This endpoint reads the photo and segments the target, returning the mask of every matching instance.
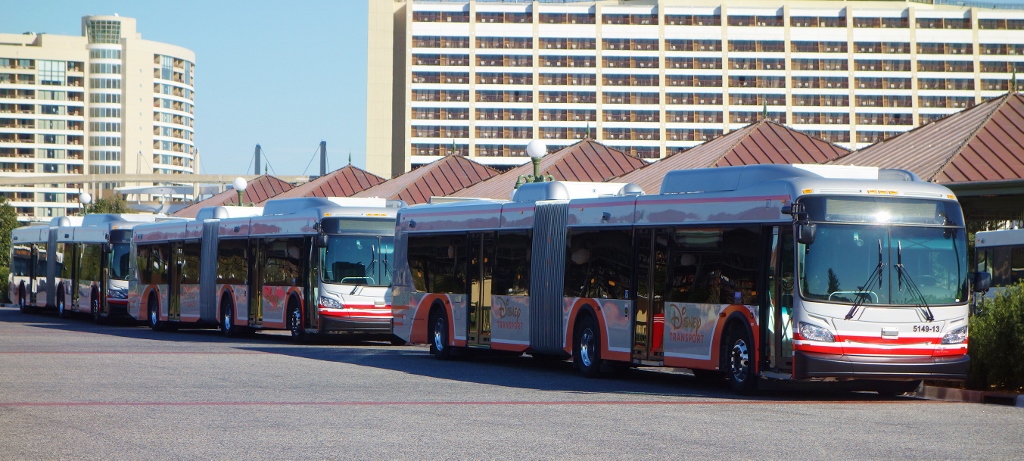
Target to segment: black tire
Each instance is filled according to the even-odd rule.
[[[222,300],[221,307],[221,319],[220,317],[219,327],[224,336],[229,337],[237,337],[241,332],[241,328],[233,324],[234,311],[233,304],[229,299],[226,298]]]
[[[302,317],[302,313],[297,301],[293,298],[289,303],[288,318],[288,324],[292,339],[295,343],[302,343],[306,341],[307,337]]]
[[[67,310],[66,303],[63,286],[60,286],[58,292],[57,313],[59,318],[66,318],[69,316],[69,312]]]
[[[26,293],[23,284],[19,288],[19,293],[18,297],[19,309],[21,313],[29,313],[30,310],[27,303],[26,297]]]
[[[156,299],[151,296],[148,302],[148,323],[150,328],[154,331],[161,331],[165,329],[164,323],[159,320],[159,305]]]
[[[601,374],[601,370],[602,360],[600,355],[601,347],[601,342],[600,331],[596,321],[589,315],[580,320],[575,329],[573,352],[573,363],[578,370],[584,377],[591,378],[598,378]]]
[[[449,343],[449,326],[447,316],[443,310],[439,309],[432,313],[429,322],[428,339],[430,342],[430,352],[436,358],[440,360],[447,360],[452,358],[452,348]]]
[[[99,310],[99,300],[95,296],[91,298],[90,308],[92,319],[94,323],[99,324],[103,322],[103,318]]]
[[[757,379],[755,372],[754,348],[748,332],[742,325],[734,325],[725,336],[726,340],[723,347],[724,359],[723,369],[730,387],[737,393],[747,393],[755,390]]]

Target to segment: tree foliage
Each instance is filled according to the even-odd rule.
[[[1024,281],[1015,285],[1005,288],[994,297],[980,301],[979,313],[971,317],[969,327],[969,354],[972,362],[968,384],[975,389],[999,389],[1013,391],[1024,390]]]
[[[111,213],[115,214],[124,213],[130,213],[135,212],[129,206],[122,196],[118,194],[114,194],[113,196],[99,199],[95,201],[92,205],[87,208],[88,213]]]
[[[10,262],[10,247],[12,230],[19,226],[16,211],[12,205],[4,198],[0,196],[0,279],[5,285],[8,278]],[[7,290],[6,289],[1,292],[0,296],[6,303]]]

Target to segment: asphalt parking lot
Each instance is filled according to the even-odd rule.
[[[445,362],[435,360],[420,346],[392,346],[384,342],[334,342],[296,346],[283,334],[259,334],[238,339],[223,338],[214,330],[158,332],[132,325],[95,325],[79,319],[63,320],[44,314],[24,314],[4,306],[0,315],[0,459],[266,459],[327,458],[364,459],[539,458],[778,458],[961,458],[1018,459],[1024,444],[1024,410],[1013,407],[932,401],[908,397],[884,398],[871,393],[776,391],[741,397],[676,370],[642,369],[608,379],[587,380],[574,373],[568,362],[538,363],[528,357],[508,358],[482,357]]]

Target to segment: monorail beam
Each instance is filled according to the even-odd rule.
[[[0,186],[26,186],[40,184],[57,184],[80,183],[86,184],[109,183],[165,183],[194,184],[198,183],[209,184],[230,184],[237,176],[252,182],[258,175],[198,174],[177,175],[159,174],[87,174],[81,175],[41,174],[43,175],[8,177],[0,177]],[[310,180],[310,176],[279,176],[278,178],[289,183],[298,184],[306,183]]]

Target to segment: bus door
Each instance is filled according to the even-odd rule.
[[[763,355],[767,363],[765,369],[780,373],[792,373],[792,319],[794,279],[794,259],[792,226],[784,225],[774,228],[770,237],[771,253],[767,276],[768,295],[766,300],[767,308],[762,310],[764,316],[761,320],[763,338],[766,351]]]
[[[664,309],[664,302],[669,233],[668,229],[638,229],[635,234],[636,293],[634,315],[632,359],[642,361],[663,361]]]
[[[170,247],[172,264],[170,264],[168,276],[168,321],[180,321],[181,315],[181,274],[183,266],[185,262],[182,242],[171,242]]]
[[[305,281],[304,297],[303,304],[305,308],[302,316],[304,328],[316,328],[319,323],[318,314],[318,303],[320,291],[320,270],[321,260],[320,255],[321,249],[318,245],[314,244],[316,237],[311,238],[307,237],[302,242],[308,250],[305,262],[301,265],[300,270],[304,272],[303,279]]]
[[[29,298],[26,302],[26,305],[35,306],[37,301],[37,287],[38,289],[37,277],[46,276],[44,271],[41,275],[39,272],[39,258],[40,260],[39,248],[37,244],[32,244],[28,271],[28,285],[26,288],[26,293]]]
[[[262,291],[264,283],[266,256],[265,258],[267,242],[263,239],[249,239],[249,256],[248,260],[249,268],[249,283],[248,292],[249,296],[248,315],[250,327],[262,327],[263,314]]]
[[[470,234],[468,239],[470,248],[469,268],[468,272],[469,294],[469,307],[467,339],[470,346],[489,346],[491,337],[491,290],[493,278],[493,262],[495,243],[495,236],[494,231],[476,234]]]

